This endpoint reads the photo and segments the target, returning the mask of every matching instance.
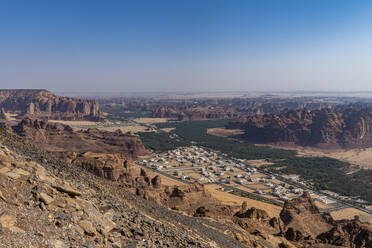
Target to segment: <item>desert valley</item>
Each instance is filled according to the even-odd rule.
[[[100,247],[153,247],[166,245],[174,247],[371,247],[372,201],[372,171],[368,162],[371,132],[370,104],[368,99],[332,97],[262,96],[243,96],[208,98],[195,96],[179,97],[167,96],[84,98],[61,97],[45,90],[0,90],[2,162],[0,173],[3,187],[1,191],[2,207],[8,209],[0,218],[3,231],[0,242],[18,247],[27,240],[27,246],[77,247],[84,244]],[[48,229],[22,224],[25,218],[39,218],[38,223]],[[133,214],[133,205],[146,204]],[[187,230],[204,230],[198,234],[188,234]],[[179,224],[177,228],[163,229],[175,222]],[[57,230],[70,230],[68,238]],[[130,200],[122,202],[122,194],[127,194]],[[350,154],[364,154],[360,160]],[[180,239],[168,238],[163,235],[174,235]]]
[[[203,0],[121,1],[79,0],[0,0],[0,248],[372,248],[372,1],[364,0],[264,0]]]

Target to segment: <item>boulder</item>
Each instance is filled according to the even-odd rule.
[[[70,185],[66,184],[53,184],[52,186],[59,191],[65,193],[69,194],[69,195],[74,197],[75,196],[80,196],[81,194],[82,193],[72,188]]]
[[[51,204],[54,200],[52,197],[47,194],[42,192],[42,193],[39,194],[39,200],[47,205]]]
[[[79,226],[83,229],[86,234],[90,236],[95,236],[96,232],[96,230],[92,223],[91,222],[86,220],[83,220],[79,222]]]

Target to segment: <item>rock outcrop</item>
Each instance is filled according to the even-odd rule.
[[[362,223],[357,217],[353,220],[344,220],[336,221],[327,213],[321,213],[308,193],[306,192],[300,197],[286,202],[280,214],[280,218],[282,223],[281,232],[287,240],[294,242],[313,244],[320,243],[343,247],[364,248],[370,247],[372,243],[372,225],[368,223]]]
[[[294,144],[304,146],[315,146],[325,148],[359,148],[370,147],[372,144],[372,109],[364,109],[358,110],[352,109],[348,109],[340,111],[334,111],[330,109],[323,109],[314,111],[300,110],[293,110],[280,114],[269,114],[252,116],[238,119],[229,123],[228,128],[239,128],[245,131],[243,138],[251,142],[259,143]]]
[[[346,247],[357,248],[364,247],[362,248],[372,247],[372,229],[370,225],[359,221],[357,217],[354,221],[347,221],[335,224],[337,225],[327,232],[320,234],[317,238],[323,242],[327,244]]]
[[[103,119],[99,111],[99,105],[97,101],[58,96],[46,90],[0,90],[0,108],[4,108],[8,112],[16,113],[20,116],[29,115],[37,118],[48,119],[71,120],[84,120],[101,121]]]
[[[109,180],[116,181],[125,173],[129,173],[127,172],[130,171],[129,164],[128,159],[121,154],[109,154],[99,153],[86,152],[78,154],[76,153],[71,154],[70,158],[72,163],[98,176]]]
[[[321,214],[318,209],[313,200],[308,192],[305,192],[302,196],[286,202],[280,214],[280,218],[283,223],[284,227],[283,231],[288,239],[295,241],[299,239],[299,238],[314,239],[320,234],[328,231],[332,228],[332,224],[333,220],[328,214]]]
[[[344,220],[336,221],[328,214],[324,213],[320,213],[309,193],[305,192],[302,196],[288,201],[284,205],[279,218],[270,218],[266,212],[253,207],[248,209],[244,203],[239,211],[235,213],[232,219],[234,223],[246,230],[250,235],[254,235],[250,239],[260,237],[267,241],[267,247],[339,247],[366,248],[371,246],[372,238],[372,224],[360,222],[358,218],[354,220]],[[203,208],[200,213],[206,212]]]
[[[9,120],[8,116],[7,116],[5,111],[4,108],[1,108],[0,113],[0,120],[4,120],[5,121]]]
[[[32,119],[27,117],[12,128],[15,133],[29,141],[29,142],[39,146],[53,153],[58,157],[72,161],[71,154],[73,153],[80,154],[88,152],[102,154],[104,159],[106,153],[109,154],[121,154],[127,159],[132,160],[147,152],[144,146],[138,136],[128,133],[123,133],[119,130],[112,132],[95,129],[81,130],[74,131],[70,126],[58,123],[51,123],[45,120]],[[88,158],[86,153],[86,158]]]

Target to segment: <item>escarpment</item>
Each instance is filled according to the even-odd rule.
[[[15,113],[19,116],[29,115],[35,118],[66,120],[82,120],[101,121],[103,119],[99,110],[99,105],[97,101],[66,97],[58,96],[46,90],[25,90],[18,89],[14,90],[0,90],[0,108],[3,108],[7,112]]]
[[[136,135],[129,133],[124,133],[119,130],[112,132],[92,128],[85,130],[73,130],[70,126],[59,123],[51,123],[45,120],[32,119],[27,117],[16,125],[12,126],[12,130],[20,136],[24,138],[31,143],[39,146],[61,158],[67,158],[67,155],[74,152],[78,154],[88,152],[105,154],[106,153],[111,154],[116,153],[121,154],[126,158],[132,160],[147,152],[140,139]]]
[[[244,130],[243,138],[249,141],[257,143],[287,143],[305,146],[315,146],[325,148],[363,148],[372,146],[372,109],[362,109],[358,110],[352,109],[347,109],[339,111],[335,111],[330,109],[314,110],[315,111],[301,110],[294,110],[288,111],[282,114],[268,114],[239,118],[229,123],[228,128],[239,128]]]

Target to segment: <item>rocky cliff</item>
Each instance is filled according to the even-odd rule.
[[[99,105],[96,101],[58,96],[46,90],[0,90],[0,108],[4,108],[6,112],[16,113],[21,116],[28,115],[39,118],[50,119],[75,120],[90,120],[97,121],[102,120],[99,110]]]
[[[258,115],[250,117],[240,118],[229,123],[228,128],[239,128],[245,131],[243,138],[249,141],[257,143],[291,143],[304,146],[314,146],[336,148],[340,147],[347,148],[371,147],[372,143],[372,109],[363,109],[359,110],[351,109],[336,111],[329,109],[323,109],[314,111],[302,110],[294,110],[288,111],[282,114],[272,114]]]
[[[143,155],[147,152],[144,146],[138,136],[128,133],[123,133],[119,130],[114,132],[99,130],[94,128],[86,130],[73,130],[70,126],[58,123],[51,123],[45,120],[33,119],[26,117],[16,125],[11,127],[14,132],[28,141],[44,149],[53,153],[58,157],[65,159],[71,153],[75,153],[79,154],[87,152],[107,154],[117,153],[123,155],[126,159],[133,160],[139,155]]]

